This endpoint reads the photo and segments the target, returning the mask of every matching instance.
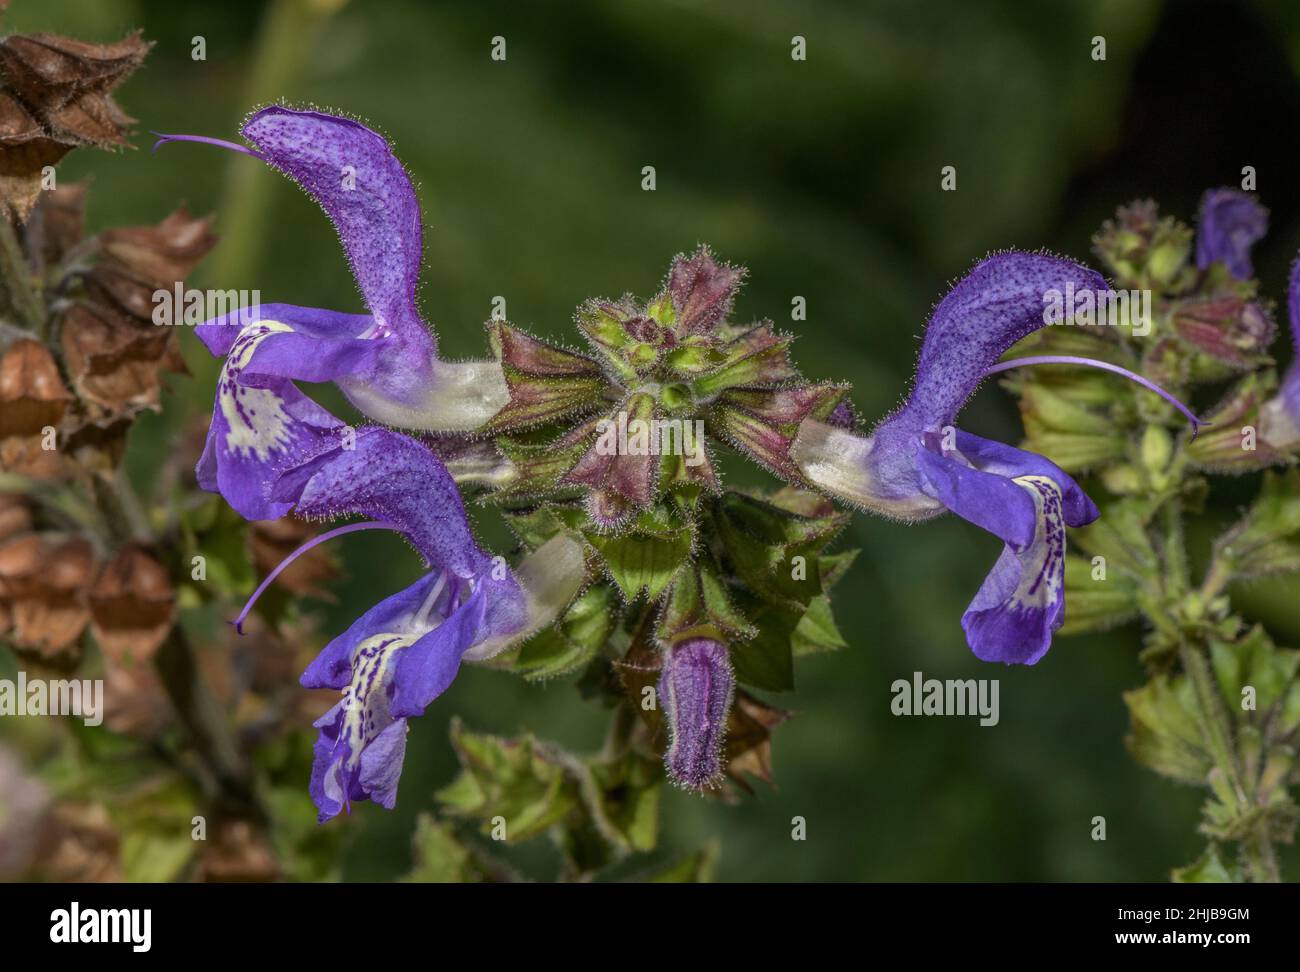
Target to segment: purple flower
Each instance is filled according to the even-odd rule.
[[[271,106],[251,115],[241,132],[257,149],[197,136],[163,136],[161,141],[199,141],[239,150],[262,160],[291,178],[318,202],[334,224],[369,313],[356,315],[277,303],[233,311],[198,326],[198,335],[212,353],[225,358],[206,447],[197,472],[202,487],[219,491],[242,514],[251,519],[276,518],[288,510],[289,502],[267,498],[267,485],[301,458],[335,445],[349,432],[342,422],[309,400],[293,383],[334,381],[364,415],[388,425],[421,430],[468,431],[484,423],[509,400],[504,378],[496,361],[449,363],[438,359],[435,338],[417,312],[415,294],[422,256],[422,226],[418,201],[406,171],[382,137],[356,121],[324,113]]]
[[[1044,325],[1045,300],[1050,292],[1107,291],[1107,283],[1098,273],[1069,260],[1042,254],[1010,252],[986,258],[952,289],[935,310],[927,326],[912,391],[903,406],[865,438],[833,425],[805,421],[792,451],[804,475],[815,485],[853,504],[905,521],[923,520],[949,510],[1001,538],[1005,548],[961,619],[970,648],[982,660],[1033,665],[1048,651],[1052,634],[1063,622],[1065,527],[1086,525],[1099,515],[1096,507],[1069,475],[1044,457],[955,429],[957,414],[1001,355],[1020,339]]]
[[[734,678],[726,645],[708,638],[693,638],[681,642],[666,651],[658,687],[658,695],[663,707],[670,738],[669,746],[665,754],[665,766],[672,780],[682,786],[697,789],[714,784],[722,771],[721,751],[734,690]]]
[[[1196,253],[1198,269],[1205,270],[1214,262],[1223,262],[1234,278],[1244,280],[1253,276],[1250,252],[1254,244],[1264,236],[1267,230],[1268,212],[1248,193],[1232,189],[1223,188],[1207,191],[1202,200],[1199,219]]]
[[[482,550],[475,541],[453,479],[425,445],[387,429],[367,428],[358,433],[352,448],[335,447],[284,473],[275,483],[271,500],[293,503],[297,515],[318,520],[358,514],[370,519],[315,538],[269,574],[240,616],[241,622],[260,594],[299,553],[339,533],[364,528],[388,528],[402,533],[431,568],[420,580],[369,609],[317,657],[300,678],[304,687],[341,690],[343,699],[315,723],[319,730],[310,791],[324,821],[365,798],[391,809],[403,762],[407,719],[420,713],[453,682],[462,660],[486,660],[551,620],[576,592],[584,574],[581,545],[562,536],[539,548],[514,572]]]
[[[1274,449],[1292,449],[1300,445],[1300,257],[1291,266],[1288,287],[1288,297],[1287,301],[1295,358],[1284,377],[1278,395],[1263,404],[1260,410],[1260,436]]]

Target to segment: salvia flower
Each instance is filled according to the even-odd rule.
[[[1253,274],[1250,252],[1254,244],[1264,236],[1267,230],[1267,211],[1249,193],[1225,188],[1208,191],[1201,202],[1196,249],[1197,268],[1205,270],[1215,263],[1223,263],[1235,279],[1249,279]]]
[[[665,652],[658,688],[658,695],[669,731],[669,744],[664,756],[665,768],[673,781],[684,787],[696,789],[714,785],[722,773],[722,750],[734,689],[734,677],[726,645],[709,638],[698,637],[682,641]]]
[[[400,531],[424,558],[430,569],[421,579],[366,611],[346,632],[331,642],[301,676],[304,687],[340,690],[343,698],[315,724],[320,729],[310,789],[323,821],[365,798],[391,809],[403,761],[407,719],[420,714],[454,680],[462,660],[485,660],[552,620],[574,595],[583,578],[582,546],[561,536],[540,548],[515,572],[482,550],[475,541],[454,482],[438,459],[422,443],[383,428],[361,429],[350,448],[335,447],[291,469],[275,482],[272,499],[293,504],[296,515],[315,520],[358,514],[369,519],[318,537],[298,552],[340,533],[369,527]],[[271,573],[240,616],[241,621],[262,591],[296,554]]]
[[[1223,263],[1235,280],[1248,281],[1253,275],[1251,253],[1253,245],[1265,236],[1268,225],[1268,211],[1249,193],[1227,188],[1207,192],[1202,203],[1197,243],[1198,264],[1203,270],[1216,261]],[[1283,379],[1279,394],[1259,405],[1258,417],[1260,437],[1270,454],[1291,450],[1300,445],[1300,362],[1294,362]],[[1288,283],[1287,305],[1294,347],[1300,350],[1300,259],[1292,265]],[[1269,331],[1263,344],[1273,336]]]
[[[1296,259],[1290,270],[1287,302],[1295,358],[1282,381],[1279,394],[1262,405],[1260,411],[1260,435],[1273,449],[1294,449],[1300,446],[1300,258]]]
[[[908,521],[920,521],[950,510],[1003,540],[1004,550],[961,619],[967,640],[976,656],[987,661],[1033,664],[1045,654],[1064,617],[1065,528],[1086,525],[1098,517],[1098,510],[1073,479],[1047,458],[957,429],[954,424],[960,410],[1005,351],[1045,323],[1044,309],[1048,294],[1108,290],[1100,274],[1072,261],[1044,254],[1008,252],[984,259],[944,297],[927,324],[913,387],[904,405],[865,438],[825,422],[804,421],[791,452],[807,479],[830,494],[877,513]],[[1094,364],[1150,384],[1115,366],[1078,359],[1079,364]]]
[[[414,299],[422,256],[422,226],[419,205],[405,169],[381,136],[353,119],[273,105],[252,114],[241,132],[256,149],[198,136],[163,135],[161,141],[197,141],[234,149],[259,158],[297,182],[322,208],[334,224],[369,313],[353,314],[281,304],[239,309],[198,326],[198,335],[211,352],[226,359],[218,387],[208,442],[198,469],[201,486],[220,491],[240,513],[253,520],[281,516],[288,506],[266,499],[266,485],[298,455],[336,445],[347,432],[344,424],[312,402],[293,383],[334,381],[364,415],[388,425],[420,430],[469,431],[481,425],[504,405],[508,395],[497,362],[445,362],[438,357],[435,338],[420,316]]]

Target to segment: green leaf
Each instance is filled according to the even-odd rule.
[[[1275,706],[1284,701],[1289,693],[1300,695],[1300,686],[1296,682],[1297,671],[1300,666],[1300,652],[1280,650],[1275,646],[1263,628],[1257,625],[1243,637],[1233,642],[1220,639],[1213,639],[1210,646],[1211,663],[1228,711],[1238,722],[1268,722]],[[1254,689],[1254,710],[1243,709],[1243,689]],[[1276,729],[1286,730],[1291,727],[1279,724]]]
[[[462,765],[461,775],[436,795],[449,813],[481,820],[483,832],[491,835],[498,824],[504,824],[504,839],[508,842],[525,842],[545,832],[564,818],[578,803],[576,785],[566,774],[561,755],[555,747],[541,744],[530,735],[507,739],[466,731],[459,720],[454,720],[451,729],[451,740]]]
[[[1252,579],[1275,574],[1300,570],[1300,470],[1292,469],[1284,473],[1266,472],[1259,496],[1244,517],[1215,542],[1215,553],[1230,561],[1235,579]]]
[[[650,883],[707,883],[712,881],[720,851],[720,846],[716,840],[709,843],[704,847],[666,866],[643,873],[638,880]]]
[[[688,531],[683,530],[667,538],[631,533],[619,536],[589,533],[587,538],[601,554],[610,575],[628,601],[635,600],[644,590],[648,599],[652,601],[659,597],[690,557],[692,546],[692,537]]]
[[[219,497],[214,496],[195,507],[184,511],[181,516],[182,531],[187,567],[195,556],[203,556],[205,580],[193,582],[192,587],[204,598],[242,599],[250,593],[256,581],[253,563],[246,546],[246,522]],[[188,580],[191,571],[186,570],[184,575]]]
[[[160,833],[135,830],[123,835],[121,846],[122,874],[124,881],[135,883],[166,883],[176,880],[194,853],[195,845],[188,831],[183,833]]]
[[[1067,592],[1064,622],[1059,633],[1065,635],[1089,631],[1107,630],[1133,619],[1140,613],[1137,597],[1138,586],[1131,576],[1119,571],[1108,571],[1103,579],[1094,579],[1094,564],[1078,556],[1066,555],[1064,572]]]
[[[792,634],[792,648],[794,656],[798,656],[847,647],[847,643],[842,637],[834,620],[829,596],[821,595],[811,601],[807,610],[800,619]]]
[[[624,758],[610,762],[595,762],[590,767],[590,778],[594,786],[586,791],[593,798],[589,802],[590,809],[599,822],[602,830],[626,850],[643,852],[655,849],[658,835],[658,812],[663,780],[663,771],[661,762],[630,751]]]
[[[745,639],[753,636],[755,629],[733,605],[723,582],[709,565],[701,564],[692,569],[680,571],[656,630],[660,641],[668,642],[694,635],[709,637],[726,642]]]
[[[549,504],[522,511],[505,511],[504,516],[513,533],[529,550],[535,550],[547,541],[560,534],[574,529],[584,521],[585,515],[579,508]]]
[[[1206,749],[1198,719],[1198,710],[1192,685],[1185,676],[1158,675],[1141,688],[1124,693],[1124,700],[1130,711],[1131,734],[1127,741],[1130,750],[1137,761],[1160,773],[1184,782],[1204,784],[1214,761]]]
[[[292,784],[273,787],[267,793],[267,803],[271,811],[272,825],[269,830],[276,857],[284,870],[286,879],[305,882],[337,881],[340,877],[344,829],[335,827],[322,827],[318,822],[316,809],[310,800],[305,799],[300,780]]]
[[[400,880],[410,883],[457,883],[476,882],[484,880],[483,872],[475,865],[470,851],[460,842],[451,826],[440,822],[428,813],[422,813],[417,817],[416,830],[412,840],[413,852],[413,868]]]
[[[736,599],[747,616],[751,619],[758,632],[752,639],[730,645],[734,672],[738,681],[756,688],[771,691],[788,691],[794,688],[793,664],[794,634],[804,613],[803,609],[795,605],[766,603],[746,593]]]
[[[547,627],[527,640],[513,659],[512,669],[531,680],[541,680],[565,674],[586,664],[602,647],[615,625],[619,612],[617,596],[609,585],[601,584],[591,588],[568,610],[558,626]]]
[[[1121,571],[1140,581],[1157,574],[1160,562],[1147,533],[1147,525],[1153,513],[1153,503],[1147,499],[1126,498],[1113,502],[1102,509],[1100,518],[1087,527],[1072,531],[1070,540],[1090,555],[1104,557],[1109,577],[1111,571]]]
[[[788,511],[765,501],[729,491],[711,504],[711,518],[726,553],[726,566],[736,573],[752,591],[769,601],[793,603],[805,608],[814,597],[823,593],[822,578],[818,562],[820,550],[832,541],[848,522],[848,515],[805,516]]]
[[[1176,883],[1243,883],[1243,878],[1239,869],[1235,864],[1228,866],[1220,857],[1217,844],[1209,843],[1204,853],[1193,863],[1184,867],[1174,869],[1171,873],[1171,882]]]
[[[198,810],[194,794],[185,782],[178,780],[169,782],[165,780],[140,781],[138,791],[112,808],[112,817],[122,833],[121,850],[123,877],[126,881],[156,883],[176,881],[195,853],[198,846],[192,837],[193,816]]]
[[[829,555],[825,554],[819,555],[819,564],[823,590],[829,590],[844,576],[860,554],[860,550],[854,549]]]

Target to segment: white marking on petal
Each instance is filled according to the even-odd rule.
[[[1065,536],[1061,489],[1055,481],[1045,476],[1032,475],[1013,478],[1013,482],[1025,489],[1034,500],[1036,511],[1035,534],[1029,546],[1016,552],[1020,562],[1021,572],[1017,588],[1007,602],[1008,607],[1018,605],[1028,608],[1042,609],[1056,603],[1062,595]]]
[[[343,769],[350,771],[358,765],[362,752],[393,720],[389,710],[389,686],[392,662],[400,650],[412,645],[419,637],[414,635],[401,636],[384,632],[359,644],[352,655],[352,682],[344,690],[342,702],[344,716],[338,739],[348,744],[349,752]]]
[[[219,405],[227,423],[226,448],[228,452],[243,456],[255,455],[260,462],[267,462],[272,451],[283,449],[289,443],[291,419],[284,409],[283,398],[270,389],[246,387],[239,382],[239,375],[251,361],[260,343],[272,334],[290,332],[294,328],[281,322],[265,320],[253,322],[245,327],[233,344],[225,360],[218,386]]]

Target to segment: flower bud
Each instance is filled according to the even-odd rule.
[[[734,296],[744,276],[744,271],[726,264],[717,264],[707,247],[701,247],[691,256],[680,255],[674,259],[669,275],[668,289],[675,312],[677,330],[682,336],[710,332],[729,315]]]
[[[1185,281],[1191,250],[1192,235],[1190,229],[1172,218],[1161,218],[1156,204],[1150,200],[1142,200],[1120,208],[1114,219],[1106,222],[1094,239],[1094,246],[1111,271],[1120,286],[1148,286],[1154,283],[1163,289],[1179,290]]]
[[[1181,339],[1229,368],[1244,370],[1252,368],[1272,342],[1276,328],[1272,321],[1259,305],[1233,296],[1226,296],[1185,302],[1175,310],[1172,318],[1174,330]]]
[[[721,750],[734,689],[734,678],[726,645],[708,638],[693,638],[679,643],[666,652],[658,690],[670,736],[669,746],[665,753],[665,767],[671,779],[681,786],[698,789],[713,784],[722,771]]]

